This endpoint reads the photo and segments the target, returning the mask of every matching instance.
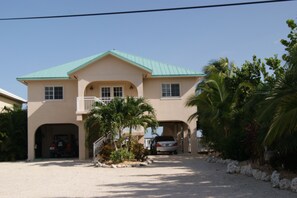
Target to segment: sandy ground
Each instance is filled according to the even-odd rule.
[[[28,197],[32,198],[36,197],[53,198],[76,197],[163,197],[206,197],[210,198],[249,197],[283,197],[287,198],[292,197],[297,197],[296,193],[271,188],[271,184],[253,179],[254,178],[238,175],[230,175],[225,173],[226,166],[221,164],[212,164],[206,162],[198,156],[194,157],[186,155],[171,156],[163,155],[161,156],[155,156],[155,163],[149,167],[123,168],[114,169],[110,168],[94,168],[90,162],[75,161],[71,160],[65,161],[47,161],[4,163],[0,163],[0,198],[7,197],[11,198],[18,197]]]

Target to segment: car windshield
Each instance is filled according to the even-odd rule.
[[[168,141],[175,141],[173,137],[171,136],[160,136],[156,137],[156,139],[157,142]]]

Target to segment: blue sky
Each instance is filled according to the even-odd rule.
[[[125,52],[166,63],[183,66],[190,69],[199,71],[212,60],[221,57],[227,57],[239,66],[246,60],[250,60],[254,54],[261,58],[269,57],[275,54],[283,55],[284,49],[279,40],[286,37],[289,31],[285,22],[289,18],[297,20],[297,1],[291,2],[233,7],[204,9],[170,12],[137,14],[60,19],[54,19],[19,21],[0,21],[0,50],[1,70],[0,87],[22,97],[27,99],[27,91],[26,86],[17,81],[17,77],[36,71],[82,58],[112,49],[116,49]],[[23,1],[14,0],[1,0],[0,13],[0,18],[13,17],[71,14],[161,8],[184,6],[193,6],[222,3],[245,2],[241,0],[160,0],[156,1],[142,0],[30,0]]]

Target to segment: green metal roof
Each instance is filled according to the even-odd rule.
[[[136,56],[115,50],[111,50],[104,53],[102,53],[85,58],[68,63],[50,68],[25,75],[18,78],[16,78],[20,81],[29,80],[35,80],[58,79],[69,79],[69,74],[73,73],[85,67],[91,63],[96,61],[108,55],[112,55],[122,60],[130,63],[150,73],[151,73],[152,77],[169,77],[198,76],[203,76],[205,74],[172,65],[162,63],[144,58]]]

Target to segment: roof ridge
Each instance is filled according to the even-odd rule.
[[[20,77],[16,79],[20,81],[30,80],[34,80],[57,79],[69,79],[70,74],[79,70],[85,67],[91,63],[96,61],[108,55],[112,55],[122,60],[138,67],[152,74],[152,77],[177,77],[204,76],[204,74],[190,69],[179,66],[173,65],[150,59],[130,54],[113,49],[105,52],[93,55],[83,58],[76,60],[60,65],[38,71]]]
[[[136,55],[129,54],[125,52],[120,51],[115,49],[112,50],[108,50],[113,52],[115,52],[113,51],[117,52],[132,56],[143,59],[145,59],[151,62],[158,63],[164,65],[171,66],[169,67],[174,67],[178,69],[180,68],[181,69],[193,72],[196,72],[188,68],[184,68],[183,66],[177,65],[166,63],[162,62],[164,61],[153,60],[149,58],[143,57]]]

